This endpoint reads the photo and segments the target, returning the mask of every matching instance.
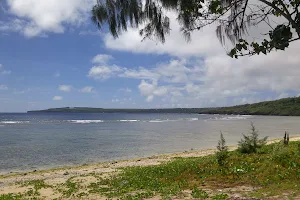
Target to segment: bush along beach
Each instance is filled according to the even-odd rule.
[[[80,168],[71,168],[67,174],[63,170],[42,172],[38,174],[27,174],[29,180],[20,181],[20,175],[2,177],[0,181],[4,183],[8,180],[16,179],[15,186],[18,192],[5,193],[5,188],[0,191],[0,200],[13,199],[268,199],[296,199],[300,197],[300,141],[292,141],[288,133],[284,133],[283,140],[267,144],[267,137],[261,138],[255,126],[252,123],[248,134],[243,134],[234,151],[226,145],[226,139],[222,132],[214,154],[204,156],[190,157],[171,157],[166,156],[136,160],[132,164],[122,165],[122,161],[92,167],[84,166]],[[60,174],[59,178],[64,177],[63,181],[53,181],[58,178],[45,178],[47,173]],[[160,163],[140,164],[152,159],[160,159]],[[21,193],[20,187],[24,189]],[[39,177],[41,179],[33,179]],[[48,195],[44,191],[48,191]]]

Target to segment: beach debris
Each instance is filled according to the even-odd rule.
[[[288,145],[289,141],[289,133],[285,131],[284,140],[284,144],[287,145]]]
[[[63,175],[66,175],[64,176],[69,175],[69,173],[67,170],[66,173],[65,171]]]

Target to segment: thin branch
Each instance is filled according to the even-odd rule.
[[[248,3],[249,0],[246,0],[245,5],[243,10],[242,21],[241,20],[240,28],[242,28],[242,25],[244,21],[245,12],[247,7]]]

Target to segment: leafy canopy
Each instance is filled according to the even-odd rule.
[[[100,30],[104,24],[108,24],[109,30],[116,39],[123,31],[127,31],[128,26],[140,28],[140,35],[144,38],[154,38],[164,43],[170,31],[170,20],[167,15],[167,11],[171,11],[177,13],[177,19],[181,27],[181,31],[188,41],[190,41],[191,32],[201,29],[212,24],[217,24],[216,33],[218,38],[223,45],[228,38],[235,46],[228,54],[232,57],[238,58],[239,56],[260,54],[261,53],[266,54],[274,50],[284,50],[289,46],[290,42],[300,39],[300,16],[299,9],[300,0],[99,0],[92,10],[92,21],[96,24]],[[260,41],[248,42],[245,38],[247,31],[250,26],[256,26],[261,23],[265,23],[270,27],[270,31],[266,35],[266,39]],[[271,21],[275,18],[279,18],[282,23],[274,25]]]

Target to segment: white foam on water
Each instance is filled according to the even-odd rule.
[[[196,118],[187,118],[188,121],[198,121],[200,119]]]
[[[0,124],[19,124],[30,123],[30,121],[0,121]]]
[[[139,122],[141,120],[117,120],[120,122]]]
[[[227,121],[232,120],[244,120],[248,119],[252,117],[251,115],[237,115],[235,116],[223,116],[211,118],[210,120],[226,120],[224,121],[229,120]]]
[[[196,118],[182,118],[178,119],[168,119],[164,120],[160,119],[153,120],[147,121],[151,123],[156,123],[171,122],[186,121],[197,121],[200,119]]]
[[[80,124],[84,124],[95,123],[101,123],[105,121],[101,120],[68,120],[68,122]]]
[[[153,123],[161,123],[165,121],[161,120],[151,120],[148,122]]]

